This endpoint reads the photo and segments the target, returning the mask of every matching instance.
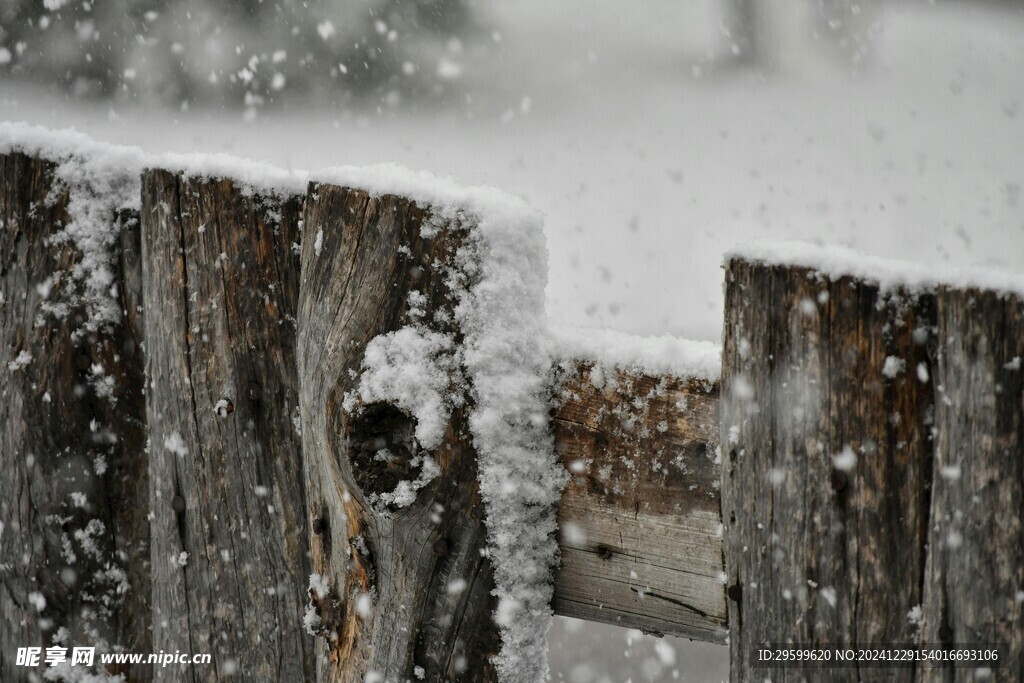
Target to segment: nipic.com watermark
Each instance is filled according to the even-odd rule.
[[[56,667],[66,663],[72,666],[92,666],[96,659],[96,647],[74,647],[52,646],[47,648],[37,647],[18,647],[16,657],[16,666],[27,667],[49,666]],[[178,651],[172,653],[160,651],[159,653],[112,653],[104,652],[99,655],[99,661],[101,665],[148,664],[164,667],[174,665],[210,664],[212,660],[210,653],[182,653]]]

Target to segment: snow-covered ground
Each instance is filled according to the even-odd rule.
[[[73,101],[45,89],[0,81],[0,119],[78,128],[101,140],[138,145],[150,152],[225,151],[299,169],[389,161],[519,193],[544,212],[551,264],[547,297],[548,314],[564,322],[718,341],[721,328],[721,254],[746,239],[801,239],[845,244],[871,254],[892,256],[937,266],[952,264],[1024,270],[1024,9],[996,3],[899,2],[884,7],[884,28],[872,65],[855,74],[810,61],[806,68],[770,73],[717,67],[708,57],[722,50],[716,5],[709,0],[646,0],[628,4],[586,0],[519,0],[488,5],[496,58],[465,78],[466,99],[451,109],[346,111],[292,106],[244,121],[242,111],[154,109],[146,106]],[[674,665],[648,638],[627,649],[631,654],[602,669],[586,665],[593,632],[627,647],[627,634],[561,620],[555,627],[553,673],[569,681],[654,680],[717,680],[725,675],[725,649],[678,644]]]

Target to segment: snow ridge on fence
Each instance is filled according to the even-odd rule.
[[[846,276],[876,284],[883,293],[898,289],[908,293],[932,291],[940,287],[959,289],[977,288],[1002,294],[1024,296],[1024,274],[993,268],[953,266],[934,266],[866,254],[841,245],[827,245],[801,241],[778,240],[768,241],[760,240],[749,242],[734,248],[724,255],[725,264],[735,258],[754,263],[787,267],[804,267],[812,270],[816,277],[836,279]]]

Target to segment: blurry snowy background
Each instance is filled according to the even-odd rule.
[[[847,244],[863,251],[935,264],[978,264],[1020,270],[1024,262],[1024,2],[988,0],[517,0],[506,2],[451,0],[1,0],[0,5],[0,118],[80,129],[102,140],[139,145],[149,151],[224,151],[299,169],[390,161],[516,192],[546,213],[550,254],[549,315],[566,322],[719,341],[721,325],[721,252],[746,239],[784,237]],[[574,682],[720,679],[727,675],[725,649],[561,619],[551,633],[554,679]]]

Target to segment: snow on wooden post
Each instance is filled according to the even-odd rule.
[[[924,594],[922,640],[932,643],[1002,643],[1008,647],[998,676],[1007,680],[1024,680],[1024,299],[1020,294],[978,289],[943,287],[938,291],[938,365],[936,415],[937,440]],[[948,667],[924,670],[922,680],[950,680]]]
[[[932,441],[935,307],[934,296],[880,290],[878,284],[852,277],[828,277],[812,269],[735,257],[727,263],[722,385],[723,513],[730,629],[730,668],[732,681],[763,680],[773,671],[753,668],[751,658],[764,643],[863,645],[915,641],[917,625],[907,616],[922,600],[933,445]],[[858,678],[857,669],[801,669],[812,680],[831,680],[847,671],[852,681]]]
[[[313,648],[302,626],[308,566],[300,441],[292,422],[298,411],[298,382],[294,359],[294,324],[298,294],[298,256],[292,251],[304,198],[256,191],[228,180],[206,180],[166,170],[149,170],[142,174],[142,271],[146,349],[146,404],[148,420],[153,599],[153,637],[155,650],[212,653],[210,667],[155,667],[155,680],[216,680],[217,676],[242,671],[254,680],[310,680],[313,676]]]
[[[460,333],[454,314],[459,294],[453,283],[465,277],[455,258],[469,231],[454,221],[431,226],[432,214],[408,200],[392,195],[371,197],[363,191],[322,184],[311,187],[305,218],[298,349],[299,375],[303,385],[302,418],[312,555],[311,605],[306,624],[328,653],[318,661],[321,681],[413,680],[417,670],[428,679],[494,680],[490,658],[498,652],[492,570],[485,552],[484,506],[477,489],[477,464],[467,422],[467,397],[451,337]],[[367,345],[376,338],[394,343],[373,347],[380,365],[368,371],[366,384],[360,384]],[[396,374],[387,377],[389,360]]]
[[[131,650],[148,651],[148,537],[145,442],[141,393],[142,377],[141,335],[135,310],[139,294],[124,280],[123,273],[137,265],[137,221],[132,211],[117,211],[122,178],[93,174],[87,160],[73,157],[61,165],[13,150],[0,154],[0,507],[0,680],[23,680],[26,670],[15,666],[18,647],[45,647],[61,640],[125,646]],[[100,220],[110,230],[112,259],[89,264],[102,267],[111,280],[100,288],[82,263],[98,255],[82,247],[83,238],[94,226],[89,221]],[[89,181],[75,187],[76,174],[98,183],[111,182],[111,196],[99,196]],[[123,672],[135,676],[145,667],[134,667]],[[108,289],[110,282],[122,283],[113,294]]]
[[[764,643],[871,645],[918,643],[940,648],[969,644],[1001,645],[1001,675],[1016,681],[1024,668],[1024,517],[1024,384],[1020,373],[1024,348],[1024,283],[1019,276],[953,272],[944,285],[926,268],[803,245],[752,246],[731,257],[726,267],[726,313],[722,379],[723,509],[730,620],[731,676],[734,681],[759,680],[784,672],[755,667],[750,657]],[[938,680],[988,673],[984,663],[953,671],[956,662],[888,670],[897,680]],[[812,680],[858,679],[868,674],[854,667],[787,671]]]

